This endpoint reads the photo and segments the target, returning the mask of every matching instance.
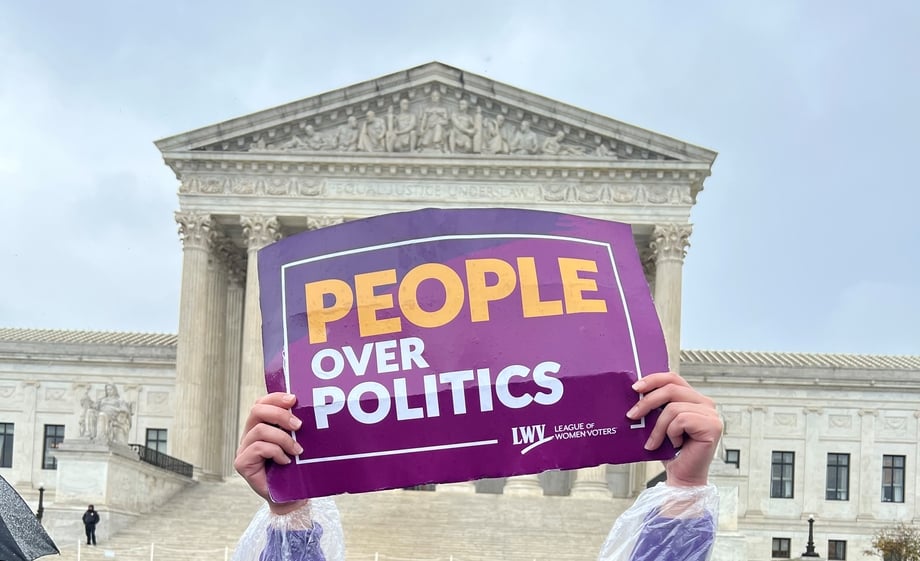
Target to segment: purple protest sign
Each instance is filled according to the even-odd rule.
[[[624,414],[638,399],[630,384],[645,374],[667,370],[667,354],[661,329],[628,225],[555,213],[507,209],[425,210],[365,219],[293,236],[263,248],[258,255],[267,389],[296,394],[295,413],[304,423],[295,436],[305,451],[290,464],[269,466],[269,487],[274,501],[504,476],[673,457],[674,450],[667,445],[651,453],[643,449],[655,418],[632,422]]]

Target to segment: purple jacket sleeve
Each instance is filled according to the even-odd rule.
[[[703,517],[689,518],[668,518],[652,513],[647,520],[630,557],[630,561],[706,561],[715,541],[715,521],[708,512]]]
[[[260,561],[325,561],[325,557],[320,547],[320,539],[323,533],[322,527],[314,521],[312,530],[285,530],[271,527],[267,528],[267,540],[264,548],[260,556]]]

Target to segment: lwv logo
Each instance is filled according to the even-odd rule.
[[[528,445],[521,451],[521,455],[525,454],[536,447],[554,439],[554,436],[545,437],[545,424],[541,425],[534,425],[519,427],[512,427],[512,441],[514,445]]]

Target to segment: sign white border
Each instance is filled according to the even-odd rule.
[[[281,287],[283,330],[283,344],[282,357],[286,391],[291,391],[288,357],[288,320],[286,290],[286,269],[309,263],[345,256],[409,245],[414,245],[449,240],[495,239],[545,239],[588,244],[606,248],[611,264],[617,289],[624,311],[636,372],[639,379],[643,378],[630,312],[622,286],[616,261],[611,245],[606,242],[563,236],[551,235],[510,233],[498,234],[465,234],[449,235],[420,238],[350,249],[316,256],[287,263],[281,266]],[[295,458],[297,464],[321,463],[352,459],[407,454],[429,451],[498,444],[497,440],[490,440],[453,443],[431,446],[391,450],[307,459]],[[630,427],[632,428],[644,428],[644,418]]]

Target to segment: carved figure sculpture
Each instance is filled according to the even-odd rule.
[[[306,125],[304,133],[304,142],[307,149],[317,151],[328,149],[328,143],[324,137],[315,131],[313,125]]]
[[[615,149],[613,146],[613,141],[611,141],[611,145],[609,148],[602,140],[595,149],[594,155],[598,157],[610,157],[617,160],[617,154]]]
[[[304,132],[304,138],[295,135],[288,141],[280,145],[278,149],[285,150],[306,150],[317,151],[327,149],[327,144],[324,138],[317,134],[312,125],[306,125]]]
[[[512,153],[521,155],[528,154],[537,154],[539,147],[539,140],[537,135],[534,131],[530,129],[530,123],[527,121],[523,121],[519,129],[511,140],[510,147]]]
[[[510,146],[504,130],[505,117],[500,114],[493,119],[486,119],[484,125],[484,133],[485,139],[484,152],[495,154],[508,154],[510,151]]]
[[[448,134],[448,146],[451,153],[466,152],[472,152],[477,153],[481,151],[482,122],[481,109],[477,108],[477,116],[473,117],[468,114],[468,102],[460,99],[458,111],[451,116],[451,128]]]
[[[447,109],[440,104],[440,95],[438,91],[433,91],[431,95],[431,104],[423,110],[419,126],[419,134],[418,145],[419,151],[424,151],[445,152],[447,148],[446,144],[447,128],[450,122]]]
[[[306,149],[306,144],[298,135],[293,135],[291,139],[278,145],[278,150],[299,150]]]
[[[543,154],[558,155],[562,150],[562,146],[561,141],[564,136],[564,131],[558,131],[555,136],[545,138],[542,147]]]
[[[561,143],[565,136],[564,131],[558,131],[554,136],[545,138],[542,147],[543,154],[557,155],[562,154],[579,155],[583,153],[580,148],[573,146],[568,146]]]
[[[386,150],[385,139],[387,130],[385,121],[381,118],[377,117],[374,111],[368,111],[366,115],[366,119],[361,128],[358,139],[358,149],[363,151],[372,152],[381,152]]]
[[[352,152],[357,151],[358,147],[359,129],[356,117],[349,116],[346,124],[341,125],[337,130],[335,140],[335,145],[338,150],[343,151]]]
[[[88,392],[81,401],[82,411],[80,422],[80,436],[94,440],[102,440],[107,443],[113,443],[128,444],[128,439],[134,412],[134,403],[125,401],[121,398],[115,385],[110,383],[105,385],[105,396],[94,402],[89,396]]]
[[[98,412],[93,401],[89,395],[89,388],[80,402],[82,409],[79,420],[79,432],[80,436],[90,439],[95,439],[96,437]]]
[[[264,137],[260,136],[260,138],[249,146],[248,151],[252,152],[265,151],[270,149],[266,144]]]
[[[415,115],[409,111],[409,101],[403,98],[399,103],[400,110],[398,114],[394,115],[391,107],[388,112],[388,130],[386,140],[386,148],[388,152],[400,152],[415,151],[417,142],[417,119]]]

